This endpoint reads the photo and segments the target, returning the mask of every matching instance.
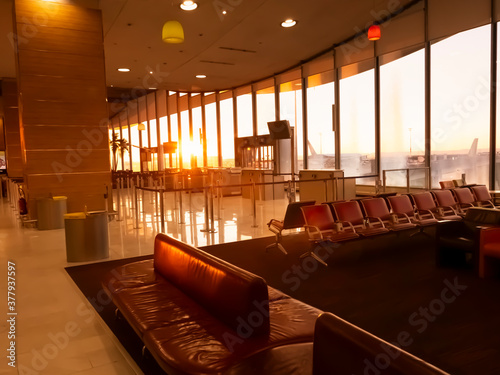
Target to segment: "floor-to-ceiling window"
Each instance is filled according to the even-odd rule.
[[[413,164],[423,165],[425,150],[425,51],[421,49],[407,54],[403,57],[395,59],[391,53],[380,58],[381,63],[380,70],[380,111],[381,155],[381,170],[388,170],[413,168]],[[406,186],[406,170],[386,172],[386,186]],[[420,170],[410,172],[410,178],[411,186],[425,187],[425,172]]]
[[[330,169],[335,167],[335,141],[333,127],[334,84],[334,77],[333,70],[313,75],[307,78],[307,118],[308,130],[307,134],[308,154],[308,169]]]
[[[220,110],[221,132],[220,136],[222,153],[222,167],[235,167],[234,136],[233,104],[233,101],[230,91],[226,91],[219,94],[220,96]]]
[[[269,134],[269,129],[267,123],[271,121],[275,121],[275,101],[274,86],[273,86],[256,91],[256,95],[257,115],[257,135]]]
[[[280,119],[289,121],[291,127],[294,128],[296,152],[295,157],[297,162],[296,173],[298,169],[298,164],[303,165],[303,128],[302,105],[302,88],[301,79],[297,79],[280,84]]]
[[[439,187],[439,181],[459,179],[465,174],[466,181],[472,183],[488,184],[490,111],[490,26],[486,25],[454,35],[432,44],[431,49],[431,165],[433,187]]]
[[[241,90],[242,94],[238,93],[236,98],[237,112],[237,117],[238,137],[242,137],[253,136],[253,126],[252,103],[252,95],[250,91],[252,89],[249,87]]]
[[[217,119],[215,97],[214,92],[209,94],[205,94],[205,116],[207,147],[207,167],[218,167],[218,144]]]
[[[376,173],[375,160],[375,87],[373,61],[368,61],[341,68],[340,93],[340,117],[341,157],[341,167],[344,171],[345,176],[362,176]]]

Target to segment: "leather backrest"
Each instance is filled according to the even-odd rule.
[[[475,197],[476,201],[482,202],[483,201],[488,201],[492,199],[488,189],[485,185],[478,185],[470,188],[472,191]]]
[[[379,218],[385,220],[390,217],[390,213],[386,203],[383,198],[374,198],[370,199],[365,199],[360,202],[364,207],[367,216]]]
[[[305,223],[303,214],[301,210],[301,207],[315,204],[315,201],[303,201],[299,202],[293,202],[288,204],[287,208],[283,222],[283,229],[290,229],[303,227]]]
[[[443,375],[448,374],[413,355],[330,313],[326,312],[320,315],[316,321],[313,348],[313,375],[341,375],[364,374],[402,375]]]
[[[424,193],[420,193],[414,194],[412,195],[415,202],[416,207],[421,210],[432,210],[437,207],[436,206],[436,205],[433,198],[431,193],[429,192],[422,192]]]
[[[334,219],[331,212],[330,207],[326,204],[319,204],[317,205],[311,205],[305,206],[301,208],[306,224],[317,227],[321,231],[332,229],[334,225]]]
[[[452,206],[452,207],[457,204],[457,203],[451,191],[449,190],[434,190],[433,193],[439,206]]]
[[[266,281],[260,277],[221,260],[201,250],[161,233],[155,237],[154,256],[154,267],[156,272],[173,284],[220,320],[238,332],[242,330],[250,337],[269,334],[269,318],[268,291]]]
[[[349,222],[354,225],[358,225],[364,223],[364,217],[358,202],[356,201],[348,201],[344,202],[336,202],[332,204],[336,213],[336,215],[339,221],[345,221]]]
[[[407,195],[398,195],[400,196],[388,197],[389,202],[394,213],[404,214],[411,215],[413,212],[413,207],[412,203],[410,199]]]
[[[466,215],[464,219],[465,221],[472,222],[476,224],[493,225],[500,225],[500,210],[491,208],[472,207],[466,211]]]
[[[473,195],[469,188],[456,188],[455,190],[454,188],[454,193],[457,198],[458,202],[462,204],[472,204],[475,200]]]

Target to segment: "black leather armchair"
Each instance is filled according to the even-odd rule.
[[[479,249],[482,231],[484,229],[496,226],[500,226],[500,211],[489,208],[485,208],[473,207],[468,210],[463,220],[459,221],[440,221],[436,227],[436,262],[438,266],[467,266],[473,268],[477,271],[478,263]]]

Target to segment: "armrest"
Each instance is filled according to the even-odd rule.
[[[419,209],[414,213],[416,214],[418,219],[421,220],[422,218],[422,216],[420,215],[425,214],[430,215],[433,219],[435,218],[434,214],[429,210],[425,210]]]
[[[304,227],[308,233],[310,239],[323,239],[323,236],[320,230],[317,226],[308,225],[304,225]],[[314,238],[316,233],[319,234],[319,238]]]
[[[385,228],[385,226],[381,218],[377,217],[372,217],[368,216],[366,217],[368,225],[371,226],[373,223],[370,221],[373,220],[377,222],[381,225],[381,227]]]
[[[394,224],[398,223],[401,217],[407,221],[407,223],[411,223],[411,219],[409,217],[406,213],[391,213],[391,222]]]
[[[344,221],[343,220],[342,225],[347,224],[353,232],[356,232],[354,227],[352,223],[348,221]]]

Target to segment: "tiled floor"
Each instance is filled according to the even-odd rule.
[[[142,373],[118,342],[65,272],[64,267],[78,264],[66,262],[65,229],[59,229],[42,231],[22,227],[14,209],[5,198],[0,198],[0,255],[1,295],[0,312],[3,316],[0,325],[0,349],[3,354],[0,363],[0,374],[13,374],[32,375],[41,374],[122,375]],[[256,220],[252,215],[254,208],[250,200],[236,196],[222,198],[220,209],[217,200],[213,205],[215,232],[205,232],[204,196],[183,194],[181,214],[179,196],[168,193],[165,197],[165,232],[186,242],[199,246],[228,242],[271,235],[265,224],[272,218],[283,218],[287,203],[286,199],[271,201],[257,201],[255,206]],[[148,192],[144,197],[144,212],[140,214],[139,230],[133,216],[129,192],[125,188],[121,193],[122,210],[121,214],[122,220],[114,220],[109,223],[110,246],[110,260],[152,253],[154,236],[162,228],[156,213],[155,199]],[[15,263],[15,326],[6,321],[14,315],[8,315],[7,292],[8,261]],[[16,368],[9,367],[5,353],[9,352],[10,341],[14,341],[17,358]],[[10,329],[14,329],[15,339],[8,339]],[[186,224],[177,224],[181,216]]]

